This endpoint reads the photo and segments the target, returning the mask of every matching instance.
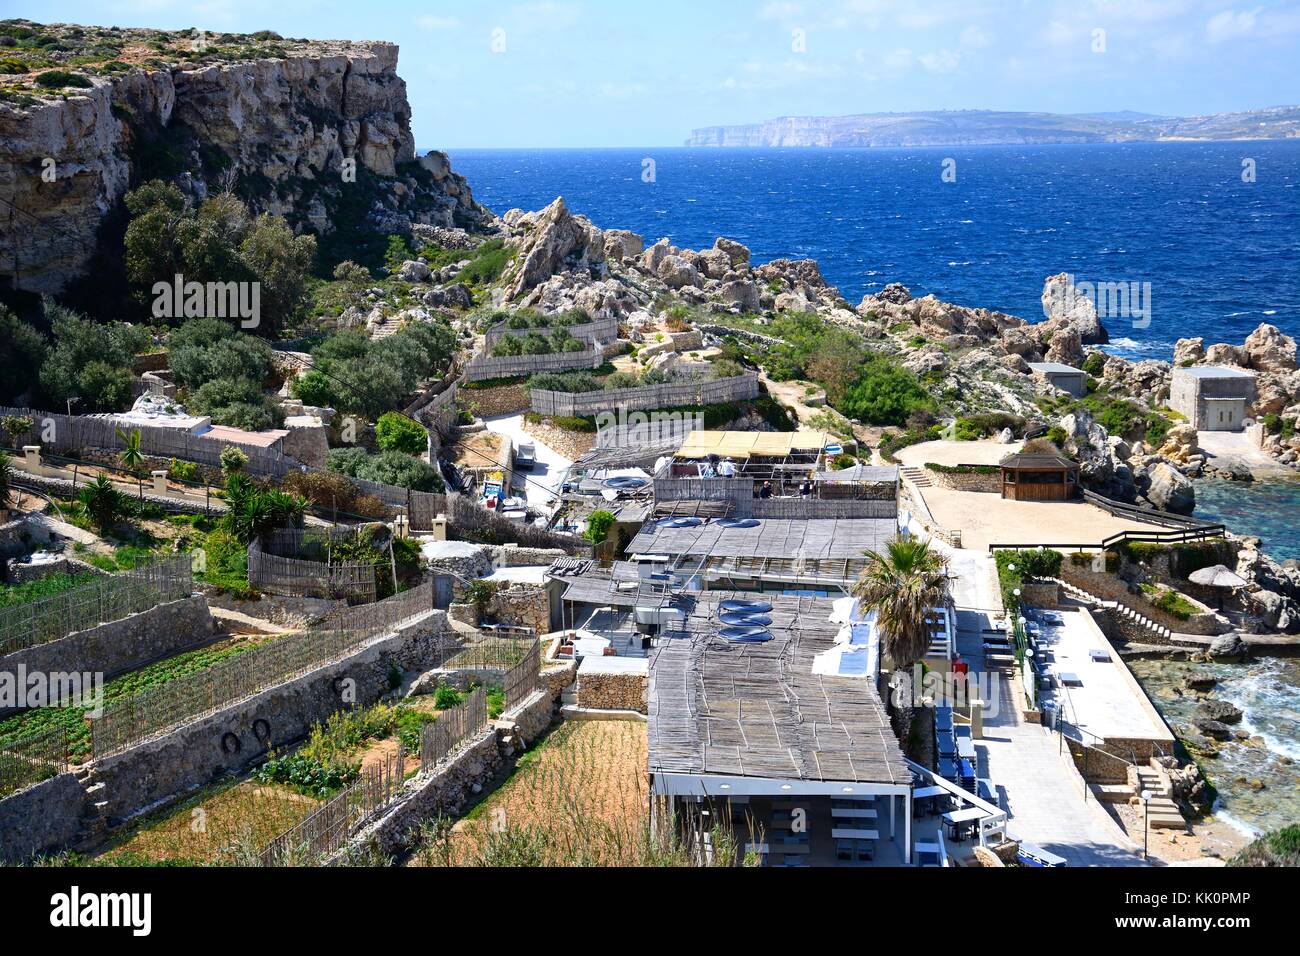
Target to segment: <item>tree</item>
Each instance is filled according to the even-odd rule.
[[[873,356],[862,369],[860,378],[836,408],[849,418],[858,419],[874,425],[904,425],[914,410],[932,405],[932,398],[912,373],[903,367],[881,356]]]
[[[238,331],[228,320],[205,318],[188,321],[171,334],[169,342],[169,366],[178,384],[190,389],[196,389],[215,379],[246,379],[260,386],[272,374],[274,353],[270,345],[264,340]]]
[[[317,247],[315,238],[309,235],[295,235],[283,218],[262,214],[253,222],[240,246],[240,257],[261,284],[262,325],[258,330],[260,334],[268,334],[296,319],[305,302],[307,283],[316,255]]]
[[[134,356],[149,345],[149,336],[143,329],[121,323],[98,324],[47,299],[43,300],[45,318],[51,323],[54,345],[48,351],[40,372],[40,381],[47,398],[59,406],[72,397],[78,397],[85,411],[118,411],[129,406],[132,394]]]
[[[108,479],[101,475],[79,492],[79,501],[93,524],[101,530],[108,528],[115,524],[130,512],[125,496],[116,490]]]
[[[249,462],[249,456],[236,445],[226,445],[219,454],[219,460],[223,473],[228,477],[242,472]]]
[[[143,487],[140,472],[146,460],[141,448],[142,435],[138,429],[127,435],[120,429],[116,429],[116,436],[126,444],[118,459],[137,478],[140,499],[143,500]]]
[[[215,424],[224,425],[249,431],[257,431],[280,426],[284,420],[284,412],[269,395],[263,392],[260,386],[248,379],[240,378],[220,378],[208,382],[190,395],[186,403],[192,413],[209,416]]]
[[[37,384],[39,371],[46,353],[45,339],[37,329],[16,317],[7,307],[0,305],[0,367],[4,373],[0,378],[0,403],[10,403]]]
[[[26,416],[6,416],[0,419],[0,429],[6,433],[10,443],[15,443],[20,436],[28,435],[34,424],[33,418]]]
[[[381,416],[376,425],[376,440],[380,448],[385,451],[395,451],[417,456],[423,455],[429,448],[429,436],[425,427],[405,415],[395,412],[388,412]]]
[[[399,452],[386,451],[374,456],[361,447],[331,450],[327,458],[327,469],[350,477],[368,480],[417,491],[440,492],[445,488],[437,470],[424,461]]]
[[[927,653],[932,637],[926,617],[947,600],[948,586],[946,560],[938,553],[930,550],[929,542],[913,538],[896,537],[888,542],[884,552],[868,551],[866,557],[868,562],[852,590],[863,612],[875,612],[882,645],[882,657],[887,657],[896,673],[906,674],[909,684],[912,669]],[[911,720],[911,706],[906,704],[900,709],[900,739],[905,739]]]
[[[595,545],[600,545],[608,539],[610,530],[616,520],[614,515],[607,511],[599,510],[592,513],[588,519],[588,527],[584,536]]]

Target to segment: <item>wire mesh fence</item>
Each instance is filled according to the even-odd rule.
[[[59,727],[43,733],[0,742],[0,799],[63,772],[67,769],[67,736],[65,728]]]
[[[521,704],[538,688],[540,681],[540,660],[541,646],[539,642],[533,641],[532,646],[524,658],[507,673],[504,684],[505,704],[507,710],[513,709]]]
[[[122,573],[96,579],[78,587],[42,599],[0,610],[0,656],[25,648],[57,640],[77,632],[148,610],[160,604],[185,598],[193,592],[192,559],[188,553],[161,558]]]
[[[486,689],[478,687],[462,703],[441,713],[435,722],[426,726],[422,731],[420,756],[422,769],[428,769],[445,759],[460,743],[486,726],[488,717]]]
[[[400,746],[395,754],[386,755],[381,762],[362,770],[359,778],[342,792],[319,807],[295,826],[273,839],[262,852],[260,862],[262,866],[273,867],[314,865],[339,851],[347,841],[364,823],[390,803],[400,791],[404,780],[405,750]]]

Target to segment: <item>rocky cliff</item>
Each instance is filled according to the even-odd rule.
[[[217,37],[195,52],[188,34],[102,30],[101,34],[119,37],[111,55],[127,58],[75,71],[31,71],[22,90],[8,87],[0,102],[0,271],[14,288],[56,293],[87,269],[105,220],[131,185],[154,176],[178,178],[187,193],[199,200],[212,188],[232,188],[258,211],[284,215],[298,229],[327,234],[338,225],[367,225],[381,232],[405,231],[412,223],[473,228],[491,217],[474,203],[468,184],[451,171],[444,155],[433,152],[417,162],[404,81],[397,75],[398,47],[384,42],[277,41],[269,47]],[[132,58],[137,34],[148,34],[154,56]],[[40,27],[52,36],[95,28]]]
[[[1075,115],[1029,112],[1005,112],[976,110],[862,114],[833,117],[804,116],[784,117],[757,124],[709,127],[694,130],[685,145],[700,147],[801,147],[840,148],[1023,144],[1067,144],[1153,140],[1274,139],[1300,136],[1300,107],[1281,107],[1264,110],[1183,118],[1086,114]]]

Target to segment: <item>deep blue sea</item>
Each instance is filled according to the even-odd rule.
[[[468,178],[477,198],[499,214],[513,207],[537,210],[562,194],[571,207],[604,228],[626,228],[688,248],[708,247],[721,234],[748,244],[758,262],[784,257],[818,259],[825,276],[853,302],[893,281],[959,304],[996,309],[1034,321],[1040,318],[1043,278],[1063,271],[1093,282],[1151,282],[1151,323],[1136,329],[1128,319],[1106,320],[1117,355],[1168,359],[1177,338],[1193,336],[1238,343],[1263,320],[1300,334],[1300,142],[1252,142],[835,150],[666,149],[610,150],[452,150],[453,167]],[[942,181],[943,163],[955,159],[956,182]],[[1243,182],[1243,161],[1254,160],[1255,182]],[[642,181],[645,161],[654,161],[654,182]]]

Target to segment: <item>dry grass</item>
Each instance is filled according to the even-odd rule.
[[[633,866],[665,861],[649,837],[646,727],[643,723],[626,721],[586,721],[565,723],[522,759],[511,779],[454,827],[431,828],[436,831],[416,856],[415,865]]]
[[[142,823],[130,837],[102,855],[96,862],[104,864],[144,865],[181,862],[191,865],[215,865],[245,863],[248,851],[257,852],[283,831],[297,824],[317,806],[317,801],[279,786],[267,786],[249,780],[215,791],[209,790]]]

